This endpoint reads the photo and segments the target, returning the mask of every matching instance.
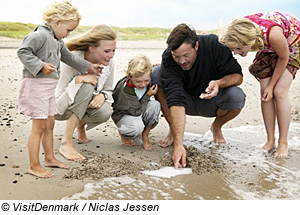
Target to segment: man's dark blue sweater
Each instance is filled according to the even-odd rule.
[[[162,70],[161,77],[164,89],[167,99],[168,106],[186,106],[186,100],[184,92],[185,91],[192,96],[199,98],[200,94],[205,92],[205,90],[208,86],[210,81],[220,79],[227,75],[234,74],[242,74],[241,67],[233,56],[229,48],[218,42],[218,36],[212,34],[208,35],[198,35],[199,46],[196,59],[191,69],[187,71],[185,71],[175,62],[169,49],[166,49],[162,55]]]

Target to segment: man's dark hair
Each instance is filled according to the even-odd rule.
[[[183,23],[178,25],[171,31],[171,32],[167,40],[168,48],[172,51],[176,50],[178,48],[184,43],[192,44],[193,49],[194,48],[196,44],[197,40],[197,36],[196,32],[193,27],[188,25],[188,24]]]

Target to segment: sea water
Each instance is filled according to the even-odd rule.
[[[266,135],[264,126],[254,126],[250,125],[227,129],[223,129],[223,133],[228,143],[224,145],[217,145],[212,142],[212,133],[209,131],[203,135],[186,132],[184,136],[184,144],[188,146],[192,145],[201,151],[211,155],[225,163],[226,173],[218,174],[212,174],[208,173],[203,176],[195,176],[189,168],[175,170],[174,167],[164,167],[159,170],[153,171],[144,171],[137,177],[127,176],[115,178],[107,178],[95,183],[86,184],[83,191],[72,196],[63,199],[140,199],[246,199],[250,200],[267,199],[300,199],[300,136],[300,124],[295,123],[291,123],[289,131],[289,156],[285,159],[277,159],[269,153],[261,149],[266,140]]]

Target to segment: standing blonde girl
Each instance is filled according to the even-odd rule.
[[[92,63],[100,64],[104,67],[102,73],[99,77],[93,74],[86,74],[82,75],[75,69],[64,64],[62,67],[62,73],[56,91],[57,104],[58,108],[58,114],[54,117],[58,120],[66,120],[65,130],[59,151],[67,160],[80,161],[85,160],[85,157],[76,150],[72,142],[74,132],[77,126],[78,134],[78,142],[86,142],[90,141],[86,135],[86,131],[93,128],[98,125],[107,121],[110,117],[112,112],[111,105],[113,101],[112,97],[114,73],[114,63],[112,59],[115,53],[117,35],[111,28],[105,25],[97,25],[85,33],[68,41],[66,45],[75,55]]]
[[[28,142],[28,147],[30,163],[28,173],[35,176],[43,178],[48,178],[53,176],[53,174],[40,165],[39,159],[40,143],[42,141],[45,157],[45,166],[49,167],[68,168],[68,166],[55,158],[53,150],[53,130],[55,121],[54,116],[57,111],[54,92],[57,84],[60,72],[60,60],[74,67],[84,74],[87,70],[92,73],[97,73],[97,66],[81,59],[75,56],[66,48],[62,39],[68,36],[70,32],[74,30],[78,25],[81,18],[77,8],[67,1],[56,2],[48,6],[42,16],[47,24],[39,26],[33,32],[25,37],[23,42],[17,53],[19,58],[24,65],[23,72],[23,77],[20,91],[18,108],[19,112],[32,117],[32,128]]]
[[[142,142],[145,150],[150,150],[152,147],[148,137],[150,130],[156,126],[159,120],[160,104],[157,100],[150,100],[150,96],[156,95],[158,89],[157,85],[151,86],[151,81],[152,65],[148,57],[144,55],[139,55],[130,60],[126,73],[127,75],[118,82],[114,90],[113,97],[114,98],[112,118],[118,128],[121,138],[122,143],[127,146],[131,146],[137,143]]]
[[[300,67],[299,43],[300,39],[300,22],[290,15],[278,12],[267,12],[246,16],[241,19],[234,20],[228,27],[224,29],[220,36],[220,41],[228,46],[234,54],[238,54],[244,57],[250,51],[258,51],[252,65],[250,65],[249,70],[260,82],[261,92],[261,106],[263,118],[267,133],[267,142],[262,149],[269,150],[275,146],[275,123],[277,118],[279,130],[279,135],[278,146],[274,155],[279,158],[287,157],[288,153],[288,131],[290,123],[291,109],[288,94],[289,89],[297,71]]]

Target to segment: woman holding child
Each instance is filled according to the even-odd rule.
[[[62,65],[62,73],[56,91],[58,114],[55,116],[56,120],[66,120],[65,130],[59,151],[67,160],[80,161],[85,160],[85,157],[76,150],[72,142],[72,139],[76,126],[78,130],[78,139],[81,143],[90,141],[86,135],[86,131],[98,125],[107,121],[110,117],[112,112],[111,105],[113,101],[112,97],[114,70],[114,63],[112,59],[114,57],[116,46],[116,33],[109,27],[105,25],[98,25],[82,35],[72,39],[66,43],[67,48],[76,55],[92,63],[101,65],[103,67],[101,75],[87,74],[82,75],[76,70],[66,65]]]

